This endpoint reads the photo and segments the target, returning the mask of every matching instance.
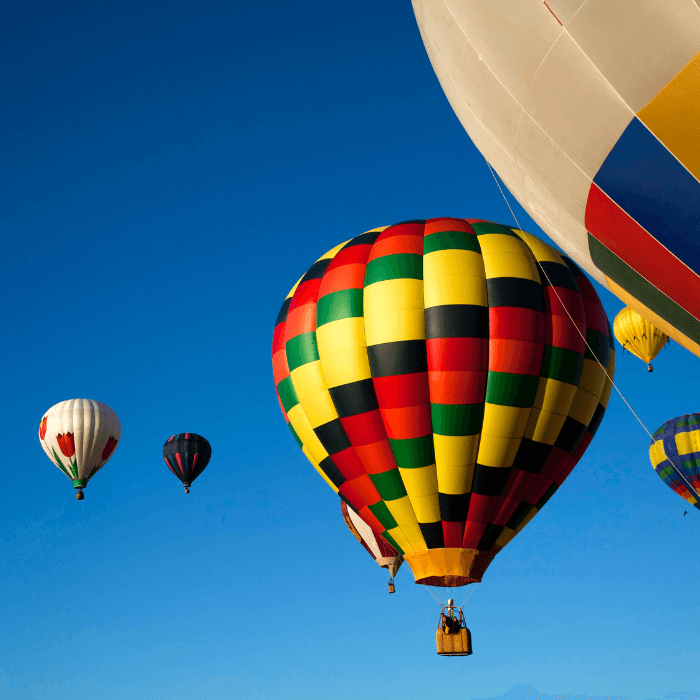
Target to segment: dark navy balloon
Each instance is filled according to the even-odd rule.
[[[163,457],[168,467],[183,484],[185,488],[185,492],[189,494],[189,488],[194,480],[204,471],[211,458],[211,447],[208,441],[202,436],[192,433],[182,433],[171,436],[163,446]]]

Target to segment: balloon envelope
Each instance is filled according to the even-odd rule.
[[[349,530],[381,568],[387,569],[392,577],[396,575],[402,563],[402,558],[394,548],[390,545],[368,525],[362,519],[346,502],[341,499],[341,511],[345,523]]]
[[[672,419],[663,424],[654,434],[651,442],[649,454],[654,469],[661,479],[674,491],[692,505],[700,510],[700,414],[695,413]]]
[[[191,433],[184,433],[171,436],[163,446],[163,459],[170,470],[183,484],[187,493],[192,483],[205,469],[211,459],[211,446],[205,438],[197,434]]]
[[[413,0],[413,6],[425,47],[448,100],[471,139],[527,212],[566,253],[613,293],[678,342],[700,356],[700,58],[700,14],[697,0],[458,0]]]
[[[103,467],[113,454],[121,438],[121,425],[116,413],[106,404],[89,399],[73,399],[58,403],[48,410],[40,422],[39,436],[42,447],[51,461],[70,479],[80,495],[90,479]]]
[[[612,376],[614,360],[609,323],[594,288],[575,264],[530,234],[489,222],[446,218],[408,222],[370,231],[334,248],[314,264],[290,292],[279,313],[273,337],[273,372],[281,408],[294,436],[306,456],[335,492],[339,492],[371,527],[403,555],[419,583],[452,586],[478,581],[491,560],[538,512],[574,467],[597,430],[610,394],[610,382],[584,342],[583,337]]]
[[[651,362],[658,354],[668,341],[668,336],[645,319],[630,307],[625,307],[616,316],[613,323],[614,335],[622,347],[646,363],[651,372]]]

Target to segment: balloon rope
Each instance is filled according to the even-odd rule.
[[[474,583],[471,588],[471,589],[467,595],[462,605],[462,609],[463,608],[467,605],[466,604],[475,590],[478,583]]]
[[[426,587],[428,591],[438,604],[439,605],[444,607],[445,603],[437,598],[429,586],[426,586]]]
[[[431,630],[433,629],[433,627],[429,617],[423,594],[423,591],[421,586],[420,591],[420,592],[427,621]]]
[[[631,406],[598,358],[564,304],[543,266],[537,258],[526,238],[525,237],[524,241],[531,251],[541,270],[555,294],[559,302],[566,312],[569,318],[591,353],[619,395],[637,420],[653,442],[654,438],[652,434]],[[486,161],[490,171],[520,231],[523,231],[513,210],[498,180],[490,163]],[[668,460],[674,470],[698,500],[700,503],[700,495],[678,468],[671,460]],[[614,341],[611,337],[611,343]]]
[[[556,289],[543,266],[537,258],[526,238],[523,240],[530,249],[547,281],[552,289],[559,302],[566,312],[573,325],[583,340],[586,346],[611,383],[630,411],[648,435],[653,440],[653,436],[641,419],[633,409],[613,380],[606,369],[600,361],[588,342],[586,338],[574,321],[569,311],[563,302]],[[490,163],[486,161],[490,171],[520,231],[523,231],[513,210],[508,200],[503,191]],[[614,342],[612,338],[609,341]]]

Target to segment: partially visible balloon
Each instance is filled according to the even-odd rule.
[[[479,581],[495,555],[525,527],[564,481],[588,447],[604,415],[614,372],[612,329],[592,284],[573,262],[542,241],[522,231],[479,219],[442,218],[410,221],[370,231],[332,249],[309,268],[282,304],[273,335],[273,373],[282,412],[305,455],[334,491],[347,499],[367,524],[402,554],[419,584],[457,586]]]
[[[392,578],[396,575],[403,561],[398,552],[379,535],[374,532],[370,526],[366,524],[358,514],[341,499],[341,510],[345,523],[350,531],[380,567],[388,570]]]
[[[88,399],[71,399],[57,404],[48,410],[40,422],[39,436],[42,447],[51,461],[70,479],[77,490],[76,498],[81,501],[84,497],[83,491],[90,479],[101,469],[114,453],[121,436],[121,426],[117,414],[106,404]]]
[[[630,307],[625,307],[616,316],[613,323],[614,335],[622,347],[647,364],[649,373],[653,371],[651,363],[668,341],[668,336],[645,319]]]
[[[202,436],[192,433],[184,433],[171,436],[163,446],[163,456],[166,464],[171,471],[182,483],[185,488],[185,493],[189,493],[189,488],[194,480],[204,471],[211,458],[211,447],[208,441]]]
[[[622,300],[680,344],[700,356],[700,2],[692,0],[413,0],[413,7],[426,50],[448,100],[471,139],[527,212],[568,255]]]
[[[649,455],[654,470],[665,483],[675,492],[696,508],[700,509],[700,414],[695,413],[678,417],[667,421],[654,433],[650,446]]]

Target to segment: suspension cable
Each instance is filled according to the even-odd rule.
[[[429,626],[432,632],[433,627],[432,622],[431,624],[430,620],[425,602],[425,600],[422,587],[420,589],[420,592],[427,621]]]
[[[441,607],[442,607],[446,604],[445,603],[437,598],[430,587],[426,586],[427,589],[430,594]]]
[[[475,589],[478,584],[478,582],[472,585],[461,607],[464,608],[469,600]]]

